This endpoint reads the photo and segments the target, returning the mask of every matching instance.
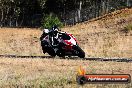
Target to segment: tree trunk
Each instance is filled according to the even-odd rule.
[[[80,22],[81,20],[81,13],[82,5],[82,1],[80,1],[79,4],[78,14],[78,18]]]
[[[6,10],[6,12],[5,21],[8,23],[4,25],[9,26],[9,22],[8,17],[9,19],[9,13],[10,9],[9,6]]]
[[[106,14],[105,13],[105,0],[102,0],[102,15]]]
[[[127,5],[129,8],[130,4],[130,0],[127,0]]]
[[[110,12],[109,11],[109,0],[107,0],[106,9],[106,13]]]
[[[12,17],[10,15],[9,25],[11,28],[12,24]]]
[[[1,15],[0,26],[3,27],[3,23],[4,17],[4,11],[2,7],[1,11]]]

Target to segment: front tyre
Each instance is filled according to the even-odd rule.
[[[57,56],[61,57],[65,57],[65,53],[62,49],[58,48],[60,49],[56,52],[57,54]]]
[[[85,57],[85,52],[78,46],[74,46],[74,48],[78,57],[83,58]]]
[[[47,47],[47,52],[50,56],[55,57],[56,55],[56,54],[53,48],[51,47]]]
[[[56,54],[53,48],[50,46],[49,45],[47,41],[42,41],[41,44],[44,55],[46,52],[51,56],[54,57],[56,56]]]

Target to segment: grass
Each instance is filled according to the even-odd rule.
[[[77,39],[78,40],[81,47],[86,53],[86,56],[89,57],[117,57],[132,58],[132,49],[131,47],[132,43],[131,39],[132,41],[131,33],[127,36],[123,33],[117,30],[113,29],[114,30],[110,29],[102,28],[95,22],[96,23],[90,23],[86,25],[76,25],[73,29],[73,27],[68,28],[64,28],[63,31],[66,31],[73,34]],[[8,54],[17,55],[22,55],[31,56],[29,55],[41,56],[43,55],[40,44],[39,38],[41,35],[42,31],[38,30],[26,29],[19,29],[19,30],[16,28],[2,28],[0,31],[1,35],[0,36],[0,54],[4,54],[10,55]],[[96,29],[93,28],[97,27],[96,28]],[[86,29],[83,29],[84,28]],[[70,30],[67,30],[68,29]]]
[[[132,24],[128,24],[124,29],[125,30],[128,32],[132,30]]]
[[[87,73],[100,74],[131,74],[132,76],[132,63],[116,62],[109,62],[78,60],[73,60],[61,59],[57,57],[53,59],[49,59],[35,58],[37,59],[29,58],[0,58],[0,87],[3,88],[130,88],[132,87],[132,83],[126,84],[88,84],[83,86],[77,85],[76,80],[75,81],[78,67],[81,65],[85,68]],[[127,25],[131,23],[132,13],[132,9],[125,9],[120,11],[114,12],[110,15],[109,14],[103,17],[98,19],[94,19],[90,21],[75,25],[76,26],[70,27],[66,27],[61,30],[71,33],[76,37],[79,42],[80,47],[86,52],[86,57],[103,57],[132,58],[132,46],[131,48],[132,42],[132,33],[127,34],[122,32],[122,28],[127,27]],[[37,56],[41,56],[45,55],[42,52],[40,44],[39,38],[41,35],[42,31],[34,28],[33,29],[29,28],[0,28],[0,54],[5,55],[17,55],[32,56],[30,55]]]
[[[30,29],[24,28],[26,29],[8,28],[3,28],[1,29],[0,30],[0,34],[1,32],[0,39],[0,54],[6,54],[10,55],[8,54],[21,55],[37,55],[42,54],[40,43],[39,38],[41,36],[41,32],[40,30]]]
[[[64,31],[71,33],[76,37],[79,42],[82,49],[86,52],[86,56],[89,57],[117,57],[132,58],[132,46],[131,48],[132,42],[132,32],[128,33],[127,34],[122,32],[122,29],[126,28],[126,30],[130,30],[132,21],[131,22],[132,16],[132,9],[127,9],[127,8],[122,10],[116,11],[114,12],[93,20],[78,24],[72,27],[66,27],[61,30]],[[0,34],[1,32],[0,39],[0,54],[8,54],[21,55],[25,55],[29,56],[32,55],[36,55],[38,56],[43,55],[41,48],[39,39],[43,31],[34,29],[27,28],[21,29],[23,28],[0,28]]]
[[[75,88],[79,87],[80,88],[81,86],[76,83],[76,75],[79,67],[81,64],[86,71],[86,73],[91,74],[91,73],[96,74],[131,74],[132,76],[132,63],[113,62],[103,62],[99,61],[99,62],[94,61],[78,60],[69,60],[56,58],[54,59],[43,59],[39,58],[37,59],[27,58],[23,59],[19,58],[1,58],[0,61],[0,76],[1,78],[0,83],[0,87],[8,88],[6,87],[15,88],[19,88],[17,87],[26,88],[68,88]],[[127,84],[87,84],[82,87],[86,88],[102,88],[100,87],[107,88],[113,87],[116,88],[123,88],[127,87],[130,88],[132,85],[131,83]],[[122,67],[123,65],[123,69]]]
[[[122,10],[116,11],[111,14],[109,14],[105,16],[99,17],[101,18],[94,19],[91,21],[86,22],[79,24],[76,25],[72,27],[68,27],[64,28],[64,31],[72,32],[76,36],[80,43],[83,48],[87,54],[87,56],[94,57],[121,57],[132,58],[132,46],[131,48],[132,42],[132,34],[131,32],[128,34],[122,32],[122,28],[123,30],[127,25],[132,23],[131,18],[132,20],[132,9],[124,9]]]
[[[121,31],[125,26],[129,31],[131,28],[131,26],[127,24],[131,24],[132,14],[132,9],[126,9],[128,8],[121,10],[113,12],[114,13],[108,14],[106,15],[96,19],[95,21],[93,18],[93,20],[78,24],[72,27],[66,27],[62,29],[62,30],[73,34],[77,39],[80,43],[81,48],[86,52],[86,56],[89,57],[117,57],[132,58],[132,46],[131,48],[132,42],[132,35],[131,31],[129,34],[122,33]],[[7,54],[7,55],[11,54],[16,55],[25,55],[29,56],[32,55],[36,55],[38,56],[43,55],[40,44],[39,37],[41,36],[42,32],[41,30],[38,30],[34,28],[33,29],[29,28],[0,28],[0,54]]]

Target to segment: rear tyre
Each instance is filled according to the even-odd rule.
[[[75,51],[76,49],[77,55],[78,57],[83,58],[85,57],[85,53],[79,46],[75,46]]]

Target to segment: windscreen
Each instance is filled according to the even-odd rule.
[[[70,36],[64,33],[62,33],[61,38],[64,40],[70,40],[71,39]]]

